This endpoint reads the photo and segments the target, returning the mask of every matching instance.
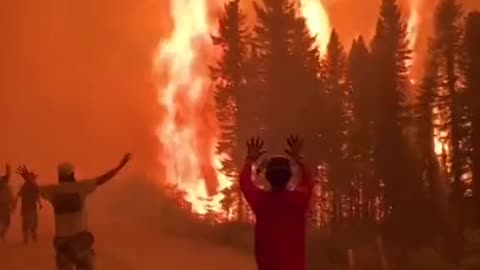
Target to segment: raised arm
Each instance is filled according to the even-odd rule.
[[[99,176],[98,176],[93,179],[99,186],[104,184],[106,183],[114,177],[121,169],[125,167],[127,163],[131,160],[133,154],[127,153],[121,160],[119,164],[114,168]]]
[[[255,185],[252,180],[252,166],[255,161],[266,152],[263,148],[264,143],[261,139],[255,138],[251,138],[247,143],[247,150],[248,154],[243,168],[240,175],[239,180],[240,188],[247,201],[254,210],[256,207],[255,205],[262,190]]]
[[[30,183],[37,189],[39,189],[39,186],[36,180],[38,176],[39,175],[35,174],[32,170],[27,169],[27,168],[25,165],[21,165],[16,169],[16,173],[22,177],[26,182]],[[22,195],[21,194],[23,191],[23,185],[20,191],[18,195]]]
[[[307,203],[310,199],[314,187],[313,180],[310,168],[304,163],[301,153],[303,145],[303,141],[299,137],[295,136],[290,136],[287,140],[287,148],[285,151],[291,158],[299,167],[301,175],[300,176],[300,181],[298,185],[293,193],[293,197],[303,203]]]
[[[40,196],[44,197],[45,199],[50,200],[51,198],[51,190],[52,192],[51,186],[42,186],[42,187],[38,185],[37,180],[38,175],[31,170],[28,170],[26,166],[25,165],[21,165],[16,169],[16,173],[21,176],[24,180],[30,184],[39,192]]]
[[[8,181],[10,179],[11,173],[11,168],[9,164],[7,163],[5,166],[5,175],[1,176],[1,179]]]

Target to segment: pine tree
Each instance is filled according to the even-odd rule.
[[[440,128],[451,132],[449,137],[451,149],[449,159],[451,167],[451,172],[453,180],[452,189],[452,198],[457,206],[463,193],[462,182],[462,176],[464,173],[465,156],[462,150],[461,146],[464,121],[463,120],[464,109],[462,104],[458,86],[459,70],[458,59],[459,61],[460,36],[461,32],[459,22],[461,15],[461,9],[456,0],[441,0],[438,5],[435,12],[435,28],[434,32],[435,50],[438,50],[439,66],[438,74],[440,83],[436,90],[438,98],[438,108],[443,114],[443,127]]]
[[[435,90],[439,83],[437,74],[438,74],[437,52],[434,48],[432,42],[430,41],[428,60],[427,61],[425,70],[425,74],[419,88],[416,107],[417,125],[416,124],[417,130],[416,136],[417,140],[417,146],[419,150],[419,159],[422,163],[421,165],[424,173],[426,184],[430,189],[430,194],[433,198],[435,194],[434,187],[438,179],[435,178],[437,168],[436,164],[438,163],[435,148],[434,138],[435,130],[434,122],[438,117],[434,112],[436,101]]]
[[[344,97],[342,102],[345,128],[343,132],[344,142],[342,146],[343,160],[344,180],[347,184],[343,200],[344,207],[342,209],[344,218],[346,218],[345,225],[349,233],[353,236],[360,219],[360,207],[362,178],[358,170],[358,161],[359,161],[354,144],[356,138],[355,129],[358,124],[355,117],[353,98],[353,88],[351,83],[347,80],[346,71],[344,70],[343,80],[344,90]]]
[[[322,109],[326,101],[324,90],[320,76],[321,72],[320,57],[320,53],[316,43],[316,37],[312,36],[306,25],[306,19],[300,16],[295,19],[290,46],[291,58],[291,63],[290,68],[292,79],[292,86],[291,90],[295,92],[295,99],[290,101],[293,115],[295,119],[291,124],[294,129],[290,131],[301,135],[304,139],[307,146],[303,152],[311,164],[316,167],[325,159],[324,153],[325,141],[322,137],[326,121],[323,121],[325,113]],[[318,212],[323,207],[321,198],[323,194],[319,188],[314,191],[311,209],[317,209]],[[318,225],[320,220],[320,215],[312,214],[310,220]]]
[[[264,107],[266,104],[265,84],[262,77],[263,73],[259,64],[262,58],[259,48],[252,43],[250,47],[249,54],[245,67],[247,84],[247,91],[244,91],[242,95],[238,97],[240,101],[239,103],[244,105],[238,108],[240,122],[243,122],[244,126],[250,127],[239,133],[240,141],[245,141],[254,134],[261,136],[264,136],[265,126],[265,116],[263,115]],[[242,158],[245,153],[242,153]]]
[[[312,138],[305,138],[310,150],[316,145],[317,133],[313,128],[312,122],[318,122],[319,116],[315,109],[319,108],[318,99],[315,95],[320,90],[317,84],[318,70],[318,50],[314,45],[315,40],[309,32],[303,18],[297,16],[298,6],[297,1],[281,0],[264,0],[262,5],[255,3],[254,7],[257,15],[257,22],[255,27],[256,41],[261,56],[258,62],[257,70],[261,76],[260,80],[263,84],[264,116],[265,136],[270,150],[279,151],[284,148],[284,137],[294,132],[304,137],[311,134]]]
[[[325,98],[328,102],[325,112],[329,117],[328,122],[325,127],[325,141],[327,142],[325,150],[326,154],[328,180],[331,186],[333,203],[333,224],[334,228],[338,228],[340,224],[342,215],[342,196],[348,187],[349,179],[347,174],[345,146],[347,142],[347,136],[346,132],[347,126],[346,104],[347,86],[345,76],[346,58],[344,49],[335,30],[332,30],[326,57],[323,63],[324,76]]]
[[[322,127],[325,121],[321,121],[323,111],[319,108],[326,100],[322,89],[324,88],[320,79],[321,68],[320,63],[320,53],[316,43],[316,37],[311,35],[307,27],[305,18],[301,17],[297,17],[295,21],[294,30],[292,34],[291,48],[293,73],[292,75],[295,79],[293,82],[293,89],[295,89],[298,97],[292,105],[295,109],[297,125],[296,133],[300,133],[309,146],[305,149],[305,154],[309,159],[312,164],[318,164],[322,158],[322,151],[323,147],[321,138],[322,132]],[[305,124],[298,125],[299,119]],[[314,124],[306,124],[308,123],[316,123]]]
[[[463,51],[464,50],[465,67],[463,75],[471,112],[471,119],[472,135],[471,139],[473,151],[472,156],[472,160],[473,164],[472,168],[473,186],[473,194],[474,204],[472,208],[473,214],[476,218],[476,225],[480,227],[480,214],[477,213],[480,206],[480,75],[480,56],[479,52],[480,44],[480,12],[474,11],[469,13],[466,20]]]
[[[224,13],[220,16],[218,34],[212,36],[213,43],[222,49],[222,56],[211,68],[211,77],[215,84],[216,93],[215,97],[217,112],[217,117],[220,124],[220,137],[217,147],[217,152],[224,158],[222,172],[228,177],[235,178],[237,174],[237,169],[241,161],[243,147],[244,131],[249,129],[249,124],[246,118],[243,108],[248,106],[248,100],[246,80],[246,73],[245,68],[247,57],[248,30],[246,26],[245,17],[239,6],[239,0],[235,0],[229,2],[224,5]],[[223,203],[227,213],[232,211],[231,207],[235,206],[235,201],[241,201],[240,191],[237,186],[231,187],[238,190],[227,190],[224,192],[225,198]],[[241,207],[236,207],[238,212]],[[236,216],[240,216],[237,212]]]
[[[425,72],[424,76],[418,88],[417,100],[415,105],[416,127],[416,142],[415,146],[418,150],[418,162],[423,175],[422,179],[426,187],[426,207],[432,211],[425,212],[425,217],[430,217],[424,221],[430,228],[427,233],[431,238],[439,233],[438,229],[431,229],[442,227],[446,220],[445,214],[445,210],[448,206],[448,184],[445,180],[445,170],[442,170],[438,157],[436,153],[434,138],[435,134],[435,123],[439,117],[436,109],[437,105],[437,99],[435,93],[435,89],[439,86],[438,69],[438,51],[434,48],[432,40],[430,40]]]
[[[463,177],[468,170],[468,114],[465,94],[459,86],[460,66],[459,55],[461,31],[459,22],[461,17],[461,5],[455,0],[441,0],[436,7],[435,13],[433,42],[434,48],[437,52],[437,60],[438,68],[437,72],[438,84],[435,89],[436,103],[435,108],[439,113],[438,129],[449,135],[446,142],[450,150],[444,153],[446,161],[444,167],[450,175],[451,185],[447,208],[448,216],[446,226],[446,249],[448,258],[454,262],[458,261],[462,255],[463,239],[463,220],[465,187]]]
[[[395,0],[383,0],[381,6],[380,17],[377,24],[377,32],[372,43],[372,53],[375,69],[376,109],[373,128],[374,132],[374,149],[376,168],[376,172],[385,185],[384,208],[386,215],[384,223],[386,231],[390,237],[395,237],[398,244],[405,250],[407,244],[414,244],[421,235],[420,219],[422,215],[421,210],[423,191],[419,174],[413,160],[410,145],[405,135],[406,99],[408,69],[406,64],[410,57],[408,46],[406,26],[401,14],[400,8]],[[415,223],[411,221],[420,221]]]
[[[270,149],[280,150],[281,141],[279,137],[285,136],[286,126],[291,120],[287,117],[291,117],[292,113],[288,100],[291,100],[292,93],[289,72],[285,67],[290,65],[289,41],[293,27],[295,15],[294,6],[286,0],[265,0],[262,5],[254,2],[254,8],[257,15],[257,21],[255,27],[255,41],[260,51],[261,57],[258,63],[257,70],[262,76],[261,80],[264,84],[264,95],[265,95],[262,114],[264,115],[265,137]]]
[[[353,116],[354,120],[352,127],[350,128],[351,138],[350,142],[353,154],[354,169],[356,174],[362,199],[361,203],[358,207],[364,224],[374,222],[375,220],[374,206],[378,191],[379,183],[374,171],[373,162],[373,147],[372,132],[374,116],[373,105],[376,97],[373,95],[371,55],[362,36],[354,40],[348,57],[347,66],[347,81],[351,84],[352,90]]]

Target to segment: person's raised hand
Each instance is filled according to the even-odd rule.
[[[255,161],[259,159],[266,151],[264,148],[264,142],[261,138],[255,137],[253,137],[247,141],[247,160]]]
[[[33,182],[36,180],[37,176],[33,171],[28,170],[26,166],[25,165],[21,165],[16,169],[16,173],[21,176],[24,180],[31,182]]]
[[[296,136],[289,136],[287,139],[287,147],[285,151],[285,153],[295,160],[296,161],[300,161],[302,158],[303,141],[300,137]]]
[[[8,182],[10,178],[11,174],[11,168],[9,163],[6,163],[5,166],[5,175],[0,175],[0,180],[6,180]]]

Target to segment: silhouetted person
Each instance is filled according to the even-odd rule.
[[[11,187],[9,183],[10,176],[11,172],[10,167],[7,163],[6,168],[6,174],[0,177],[0,240],[4,241],[7,232],[10,226],[11,214],[14,208],[14,199]]]
[[[257,139],[248,140],[248,154],[246,162],[240,176],[240,187],[256,217],[255,232],[255,252],[257,265],[259,270],[306,270],[306,225],[308,209],[313,187],[310,174],[301,159],[300,153],[302,145],[302,141],[296,137],[291,137],[287,140],[288,146],[286,152],[290,158],[282,157],[273,157],[265,164],[265,176],[271,187],[270,191],[261,189],[252,182],[252,165],[265,153],[263,140]],[[286,188],[292,176],[292,165],[298,165],[301,172],[301,179],[299,185],[292,190]]]
[[[106,183],[116,175],[128,162],[132,156],[131,154],[126,154],[115,168],[100,176],[90,180],[78,181],[76,180],[73,166],[68,163],[63,163],[58,166],[58,174],[59,184],[43,186],[38,186],[35,181],[38,176],[23,165],[17,169],[17,173],[23,177],[26,181],[35,185],[43,198],[50,202],[53,207],[55,216],[55,229],[54,246],[56,253],[56,264],[58,270],[90,270],[94,269],[95,263],[95,256],[93,246],[94,242],[94,238],[88,227],[87,220],[87,210],[85,206],[85,201],[88,195],[92,193],[100,186]]]
[[[21,202],[21,214],[22,222],[23,242],[28,244],[30,237],[33,241],[37,240],[38,216],[38,210],[42,208],[39,191],[35,183],[25,180],[19,191],[17,197]],[[14,204],[17,205],[17,203]]]

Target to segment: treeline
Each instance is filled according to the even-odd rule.
[[[234,0],[225,4],[218,31],[211,37],[223,54],[211,67],[211,79],[215,82],[217,114],[221,129],[217,151],[230,157],[223,161],[224,173],[232,177],[236,176],[245,156],[244,143],[249,136],[259,135],[266,139],[268,149],[273,152],[281,152],[285,136],[295,133],[305,138],[307,155],[313,166],[317,165],[317,186],[311,212],[312,225],[332,232],[350,235],[353,241],[359,237],[373,237],[379,235],[399,248],[400,252],[413,248],[440,242],[451,261],[458,261],[462,256],[463,232],[467,227],[480,228],[480,13],[476,11],[466,13],[457,0],[440,0],[434,12],[434,30],[431,35],[424,75],[420,82],[413,83],[408,72],[412,54],[408,47],[406,20],[396,0],[382,0],[374,38],[368,42],[361,35],[355,39],[348,52],[333,28],[326,54],[321,56],[316,38],[309,32],[304,18],[298,15],[299,1],[287,0],[265,0],[254,4],[255,25],[247,24],[245,13],[239,8],[239,0]],[[235,185],[225,191],[224,208],[233,222],[248,222],[252,217],[238,189]]]

